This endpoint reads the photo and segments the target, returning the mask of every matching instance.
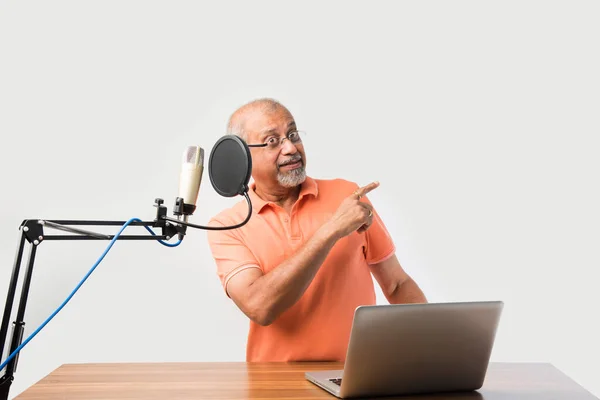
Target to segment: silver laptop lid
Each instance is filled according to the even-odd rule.
[[[340,397],[371,396],[477,390],[483,385],[503,305],[501,301],[483,302],[441,303],[362,306],[356,309],[342,379]]]

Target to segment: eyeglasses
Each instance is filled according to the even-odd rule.
[[[305,135],[305,131],[291,131],[284,137],[278,137],[272,136],[267,139],[264,144],[248,144],[248,147],[266,147],[270,150],[275,150],[279,148],[283,145],[284,140],[288,139],[291,143],[296,144],[302,141],[301,137]]]

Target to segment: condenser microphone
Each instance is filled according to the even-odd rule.
[[[204,150],[199,146],[189,146],[183,153],[181,170],[180,173],[178,197],[176,201],[176,207],[175,214],[187,216],[192,215],[196,209],[196,204],[203,173],[204,165]]]

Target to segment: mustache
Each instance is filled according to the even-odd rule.
[[[292,157],[282,162],[278,163],[278,167],[279,167],[295,163],[299,161],[302,161],[302,157],[298,154],[298,155]]]

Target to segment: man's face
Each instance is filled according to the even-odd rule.
[[[301,141],[294,143],[287,139],[280,143],[281,139],[286,137],[297,130],[295,122],[292,116],[286,109],[279,107],[273,111],[267,111],[255,110],[249,113],[245,121],[245,131],[247,132],[249,144],[277,143],[275,146],[252,148],[253,167],[252,167],[254,180],[272,185],[277,184],[284,187],[294,187],[302,183],[306,179],[305,170],[306,160],[303,146]]]

